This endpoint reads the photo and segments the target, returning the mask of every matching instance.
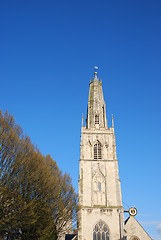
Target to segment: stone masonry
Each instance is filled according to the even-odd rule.
[[[102,83],[99,79],[96,71],[92,82],[90,79],[89,91],[88,106],[87,111],[86,126],[83,126],[83,116],[82,120],[80,152],[79,171],[79,183],[78,200],[79,204],[78,221],[78,240],[119,240],[123,239],[132,240],[149,240],[151,239],[144,230],[137,222],[134,217],[130,220],[124,223],[124,210],[122,204],[121,188],[120,183],[118,167],[118,162],[116,152],[116,146],[114,129],[113,116],[112,119],[112,127],[108,128],[106,113],[106,108],[102,88]],[[135,227],[131,230],[131,225],[135,220]],[[139,237],[144,236],[144,239]],[[138,229],[138,235],[136,234]]]

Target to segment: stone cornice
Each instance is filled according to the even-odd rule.
[[[94,129],[90,129],[82,128],[82,134],[105,134],[106,135],[113,134],[113,133],[112,129],[100,129],[98,130]]]
[[[116,159],[107,160],[103,159],[98,160],[90,159],[79,159],[79,161],[88,161],[86,162],[90,161],[91,163],[91,161],[96,162],[118,162],[118,160]]]

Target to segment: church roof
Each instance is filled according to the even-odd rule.
[[[151,239],[151,237],[149,235],[141,225],[136,219],[135,217],[132,216],[128,217],[125,221],[125,228],[129,235],[129,231],[132,232],[130,231],[134,231],[134,233],[138,235],[139,232],[140,234],[141,232],[142,236],[144,235],[144,238],[142,237],[142,239],[147,239]]]
[[[65,240],[77,240],[78,239],[78,235],[76,234],[66,234],[65,236]]]

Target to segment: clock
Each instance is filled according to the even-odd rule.
[[[131,216],[136,216],[137,212],[137,209],[135,207],[131,207],[129,210],[130,217]]]

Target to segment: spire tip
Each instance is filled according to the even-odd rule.
[[[114,129],[114,124],[113,113],[112,116],[112,126]]]
[[[97,77],[97,73],[98,67],[96,66],[93,68],[95,69],[94,74],[95,77]]]

